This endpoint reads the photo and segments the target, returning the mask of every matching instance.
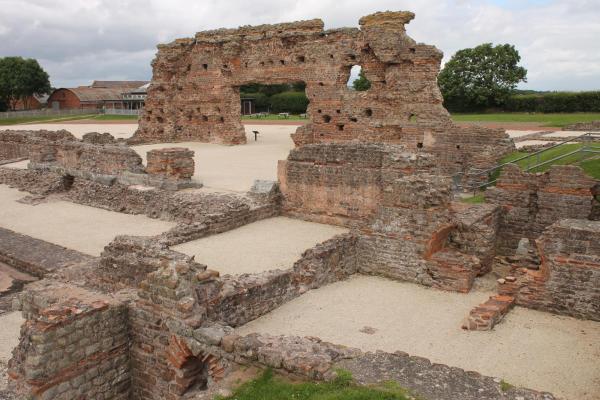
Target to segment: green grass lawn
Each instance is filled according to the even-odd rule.
[[[12,118],[0,119],[0,125],[13,125],[26,123],[47,122],[58,122],[90,118],[95,116],[92,114],[88,115],[62,116],[42,116],[22,117]]]
[[[453,120],[459,122],[529,122],[538,123],[544,126],[553,127],[562,127],[566,125],[581,122],[589,122],[595,120],[600,120],[600,113],[550,113],[546,114],[542,113],[484,113],[480,114],[452,114]]]
[[[102,121],[116,121],[123,120],[132,121],[130,120],[137,121],[138,119],[138,115],[109,115],[103,114],[101,115],[97,115],[90,119],[92,119]]]
[[[241,385],[230,397],[216,399],[243,400],[285,400],[289,399],[298,400],[407,400],[406,391],[392,383],[384,385],[380,388],[374,388],[355,385],[352,381],[351,375],[347,372],[338,372],[339,377],[332,382],[319,382],[291,383],[274,376],[271,371],[267,370],[258,378]]]
[[[248,115],[244,115],[242,116],[242,120],[247,121],[253,121],[270,120],[293,121],[305,121],[309,120],[306,118],[302,118],[298,115],[296,115],[290,114],[288,118],[286,118],[282,117],[277,114],[268,114],[268,115],[258,118],[252,117]]]
[[[573,164],[581,166],[585,172],[596,179],[600,179],[600,158],[583,160],[590,156],[583,153],[576,153],[553,162],[530,170],[529,172],[543,172],[549,169],[551,165],[562,165]],[[540,154],[539,158],[539,162],[544,162],[581,148],[584,145],[580,143],[572,143],[559,146]],[[528,154],[528,153],[517,151],[506,156],[499,163],[504,163],[516,160]],[[537,158],[534,157],[516,162],[522,169],[526,169],[527,167],[538,163]],[[592,144],[588,145],[597,151],[600,151],[600,144]]]
[[[587,174],[596,179],[600,179],[600,159],[599,154],[590,156],[584,153],[576,153],[542,166],[531,169],[529,172],[542,172],[546,171],[553,165],[576,165],[581,167]],[[564,155],[581,148],[584,145],[580,143],[568,143],[549,150],[539,155],[539,162],[536,156],[526,159],[518,161],[514,163],[524,170],[533,165]],[[499,161],[499,164],[507,163],[516,160],[530,153],[520,151],[516,151],[506,156]],[[471,197],[461,199],[462,202],[473,204],[481,203],[485,201],[482,192]],[[500,175],[501,168],[492,173],[489,178],[490,182],[495,181]],[[600,152],[600,143],[588,144],[588,146]]]

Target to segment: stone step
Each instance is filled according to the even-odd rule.
[[[462,329],[482,331],[492,330],[495,325],[498,324],[514,305],[515,299],[513,296],[503,295],[496,295],[490,297],[487,301],[475,307],[469,314],[463,323]]]

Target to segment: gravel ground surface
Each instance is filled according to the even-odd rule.
[[[94,256],[99,256],[104,247],[119,234],[140,235],[150,236],[159,234],[174,227],[175,223],[152,219],[142,215],[132,215],[109,211],[64,201],[50,201],[36,205],[24,204],[16,201],[28,195],[5,185],[0,185],[0,226],[10,230],[88,254]]]
[[[501,378],[513,385],[548,391],[569,400],[597,400],[600,392],[600,323],[559,316],[517,307],[491,332],[468,332],[461,329],[461,322],[471,308],[487,299],[492,293],[484,285],[468,294],[461,294],[430,289],[415,284],[396,282],[376,277],[356,276],[351,279],[311,291],[238,329],[239,335],[255,332],[319,337],[323,340],[371,351],[379,349],[390,352],[399,350],[437,362]]]
[[[214,144],[191,142],[172,144],[164,144],[142,145],[132,147],[145,159],[147,151],[154,149],[175,146],[189,148],[195,152],[195,173],[192,179],[202,183],[209,190],[222,191],[245,192],[249,190],[256,179],[269,180],[277,180],[277,162],[287,158],[289,152],[294,146],[290,136],[295,130],[296,126],[257,126],[247,125],[246,129],[248,141],[246,145],[238,146],[226,146]],[[253,130],[259,130],[258,141],[254,140]]]
[[[252,223],[236,229],[172,247],[173,249],[195,257],[195,261],[207,265],[209,269],[217,270],[222,274],[237,275],[243,273],[254,273],[277,269],[284,269],[291,268],[304,251],[338,234],[348,232],[344,228],[292,219],[284,217],[276,217]]]

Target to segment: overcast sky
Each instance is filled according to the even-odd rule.
[[[359,17],[376,11],[395,10],[409,10],[416,13],[416,18],[407,27],[409,35],[419,42],[435,45],[444,52],[446,61],[456,50],[486,42],[515,44],[522,57],[522,63],[528,70],[528,81],[521,88],[541,90],[600,90],[600,0],[289,0],[0,0],[0,56],[19,56],[36,58],[50,75],[52,86],[65,87],[90,84],[92,80],[151,79],[150,63],[156,53],[156,44],[167,42],[179,37],[188,37],[200,30],[317,18],[323,19],[327,28],[358,25]]]

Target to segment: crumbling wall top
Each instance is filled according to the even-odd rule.
[[[363,27],[380,26],[404,30],[404,25],[409,23],[415,18],[415,14],[409,11],[400,11],[396,12],[388,11],[383,12],[377,12],[363,17],[359,20],[359,24]]]

